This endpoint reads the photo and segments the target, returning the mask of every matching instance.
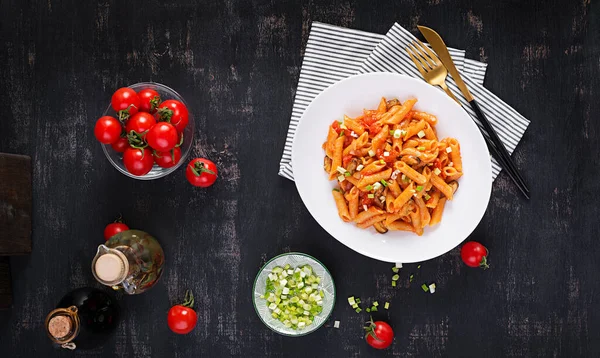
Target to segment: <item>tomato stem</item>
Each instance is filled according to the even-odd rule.
[[[194,164],[195,165],[190,167],[195,176],[199,176],[202,174],[201,173],[205,172],[209,174],[215,175],[216,174],[212,171],[206,168],[203,162],[197,162]]]
[[[194,304],[195,303],[193,294],[191,290],[187,290],[185,294],[184,301],[182,305],[182,306],[186,307],[193,308]]]
[[[370,316],[370,321],[366,322],[368,325],[364,327],[367,333],[365,336],[366,339],[368,336],[372,336],[374,339],[381,342],[382,340],[376,335],[375,330],[376,326],[374,322],[373,321],[372,316]]]
[[[114,223],[123,223],[123,218],[121,213],[119,213],[119,215],[114,221]]]
[[[173,114],[173,110],[172,110],[168,108],[158,108],[157,113],[158,113],[159,121],[164,121],[170,123]]]
[[[155,110],[159,105],[161,101],[161,100],[160,96],[154,96],[150,101],[151,109],[150,107],[151,112]]]
[[[118,117],[119,121],[123,122],[129,118],[130,116],[130,108],[132,107],[136,108],[135,107],[134,105],[131,105],[126,108],[126,109],[118,111]]]
[[[490,268],[489,264],[487,262],[487,256],[483,256],[479,265],[479,266],[485,270]]]

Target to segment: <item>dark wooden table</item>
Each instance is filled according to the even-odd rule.
[[[44,317],[65,293],[76,287],[96,284],[89,268],[105,224],[120,212],[131,226],[149,231],[160,239],[167,256],[166,272],[158,286],[143,295],[119,299],[125,314],[116,334],[103,348],[85,353],[89,356],[165,357],[386,356],[565,356],[595,356],[600,350],[598,256],[600,252],[598,208],[600,133],[600,8],[589,0],[525,1],[307,1],[115,1],[3,0],[0,4],[0,103],[0,151],[31,155],[33,163],[33,254],[12,259],[14,308],[0,313],[0,348],[2,357],[45,357],[74,355],[53,348],[43,329]],[[491,270],[468,269],[461,263],[458,249],[418,266],[404,265],[399,288],[390,288],[391,265],[366,258],[345,247],[322,230],[304,208],[293,183],[276,175],[310,24],[315,20],[384,34],[395,21],[414,31],[416,23],[435,27],[451,46],[466,49],[468,56],[489,63],[486,86],[533,121],[513,157],[531,185],[532,199],[525,202],[504,173],[495,181],[488,211],[472,237],[490,247]],[[196,137],[192,155],[209,157],[219,165],[221,177],[213,187],[203,191],[187,184],[181,169],[164,179],[146,182],[129,179],[110,166],[93,136],[93,123],[108,104],[112,91],[121,86],[148,80],[165,83],[183,94],[196,116]],[[338,300],[329,323],[315,333],[302,338],[286,338],[273,333],[260,322],[251,304],[251,288],[258,269],[268,258],[290,250],[308,252],[325,262],[337,281]],[[389,351],[377,352],[363,342],[362,325],[369,315],[356,313],[345,303],[348,295],[391,302],[391,309],[374,315],[393,324],[397,339]],[[199,316],[198,328],[186,337],[172,334],[166,326],[166,312],[190,287],[196,293]],[[436,281],[438,288],[434,296],[421,291],[420,283]],[[339,329],[332,328],[334,319],[342,322]],[[415,274],[415,282],[409,286],[408,275]]]

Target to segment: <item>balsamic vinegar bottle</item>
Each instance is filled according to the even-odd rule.
[[[71,349],[90,349],[100,346],[107,340],[118,325],[119,313],[119,307],[114,298],[106,292],[91,287],[85,287],[71,291],[62,298],[55,309],[48,314],[45,323],[47,333],[51,340],[62,348]]]

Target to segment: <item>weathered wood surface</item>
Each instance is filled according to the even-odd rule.
[[[31,244],[32,185],[31,171],[32,171],[30,156],[0,153],[0,255],[21,255],[30,253],[32,249]]]
[[[89,266],[105,225],[120,211],[133,227],[145,229],[160,239],[167,255],[167,267],[161,283],[143,296],[121,298],[125,318],[111,342],[87,356],[165,357],[388,356],[534,356],[591,357],[600,353],[600,320],[598,266],[598,182],[600,57],[600,8],[588,0],[524,1],[259,1],[115,1],[3,0],[0,4],[0,99],[4,106],[0,122],[0,151],[31,155],[34,181],[33,254],[12,259],[14,309],[0,313],[0,345],[3,357],[47,357],[71,355],[53,349],[42,328],[45,315],[67,290],[94,283]],[[486,86],[533,121],[513,157],[531,185],[532,199],[525,202],[504,173],[495,181],[488,211],[472,237],[489,246],[492,269],[485,272],[463,267],[457,249],[420,267],[405,265],[399,289],[390,288],[390,265],[365,258],[343,246],[322,230],[305,209],[292,183],[276,175],[310,23],[315,20],[383,33],[396,21],[413,30],[417,23],[438,29],[449,45],[466,49],[469,56],[489,63]],[[194,189],[185,182],[182,169],[161,180],[146,182],[131,180],[113,169],[92,136],[92,124],[105,108],[115,87],[150,80],[164,83],[178,90],[188,101],[198,120],[193,156],[208,156],[220,166],[221,177],[215,186],[206,190]],[[304,338],[281,337],[263,326],[252,308],[250,292],[257,269],[266,259],[289,249],[311,253],[326,264],[337,281],[338,301],[328,326]],[[391,302],[391,309],[373,316],[391,321],[398,338],[391,349],[376,353],[362,341],[362,324],[369,316],[351,311],[345,302],[348,295]],[[169,305],[180,300],[187,288],[195,290],[199,313],[199,327],[188,336],[171,335],[165,323]],[[434,296],[420,291],[421,282],[437,281],[438,289]],[[415,273],[416,284],[408,288],[408,274]],[[341,320],[341,329],[330,328],[334,320]]]

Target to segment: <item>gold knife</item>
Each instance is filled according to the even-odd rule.
[[[422,26],[417,26],[420,31],[438,56],[443,64],[451,75],[459,89],[467,100],[479,119],[490,136],[493,145],[490,149],[495,153],[497,158],[503,167],[516,176],[515,183],[527,198],[530,198],[527,194],[529,191],[522,177],[517,169],[504,145],[482,111],[479,105],[464,82],[455,65],[444,42],[438,33],[428,27]]]

